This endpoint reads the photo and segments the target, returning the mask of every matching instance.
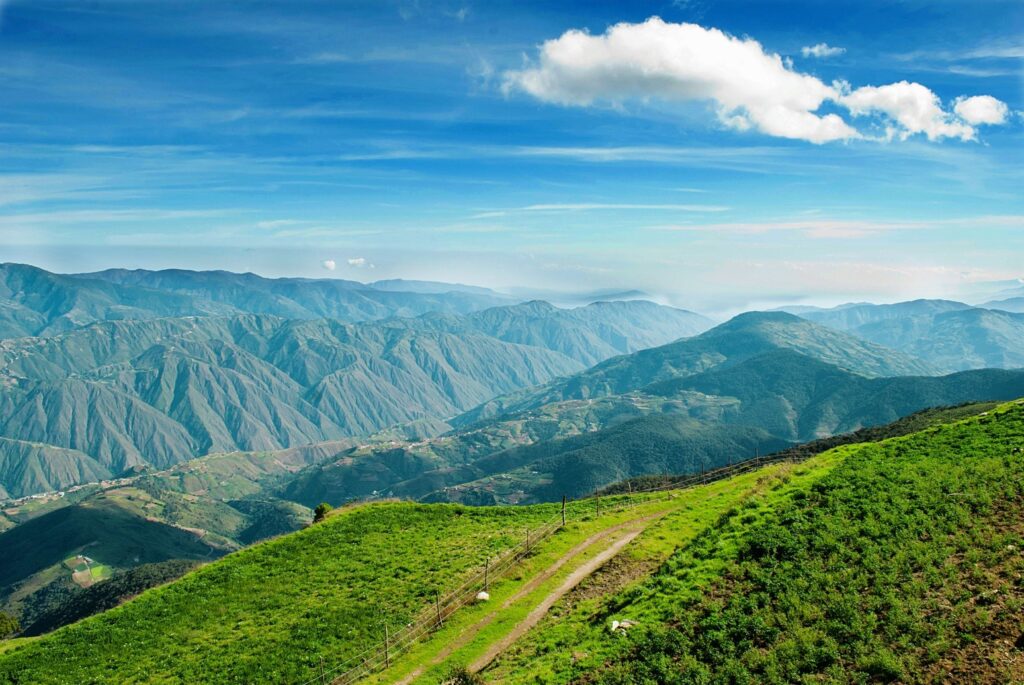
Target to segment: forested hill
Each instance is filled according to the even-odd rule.
[[[540,387],[492,400],[456,419],[452,425],[467,426],[480,419],[538,407],[551,402],[577,399],[581,400],[631,392],[653,383],[696,374],[736,363],[774,349],[788,349],[857,374],[869,377],[920,375],[935,375],[935,369],[926,363],[905,354],[783,312],[750,312],[736,317],[697,336],[635,353],[612,358],[585,371]]]

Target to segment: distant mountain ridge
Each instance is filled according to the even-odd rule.
[[[91,273],[65,275],[52,273],[26,264],[0,263],[0,338],[53,335],[98,321],[186,316],[218,316],[247,313],[267,314],[294,319],[333,318],[352,323],[401,316],[415,316],[429,312],[461,314],[509,303],[510,298],[482,288],[408,282],[411,291],[398,290],[402,282],[367,284],[336,279],[266,278],[249,273],[171,269],[158,271],[113,269]]]
[[[721,365],[733,364],[771,349],[782,348],[795,349],[808,356],[866,376],[935,375],[936,369],[924,362],[892,349],[885,348],[845,333],[813,323],[785,312],[750,312],[736,317],[697,336],[666,345],[610,359],[576,375],[506,397],[498,397],[454,420],[453,425],[461,427],[483,419],[569,399],[587,399],[629,392],[655,382],[700,373]]]
[[[973,307],[960,302],[941,300],[916,300],[888,305],[859,304],[827,310],[805,311],[800,317],[848,332],[863,339],[898,350],[922,359],[943,372],[985,368],[1024,368],[1024,313],[1012,311],[1014,301],[1007,301],[1005,308]]]
[[[400,319],[389,323],[405,327],[482,334],[509,342],[541,347],[558,351],[588,366],[617,355],[626,354],[701,333],[713,325],[711,320],[696,313],[664,306],[641,300],[624,302],[597,302],[571,309],[562,309],[543,301],[535,301],[487,309],[460,317],[430,314],[412,319]]]

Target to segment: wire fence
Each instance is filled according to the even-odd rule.
[[[393,634],[385,623],[383,642],[326,669],[322,656],[318,674],[299,685],[349,685],[369,675],[389,668],[393,660],[427,635],[441,628],[449,617],[463,607],[476,601],[478,593],[487,590],[491,581],[502,579],[519,562],[531,554],[535,547],[559,530],[572,518],[585,516],[593,511],[599,514],[610,513],[634,506],[637,495],[686,489],[729,478],[777,463],[805,461],[810,455],[794,455],[783,452],[775,455],[759,456],[726,466],[673,480],[656,486],[613,495],[595,495],[568,503],[563,496],[561,508],[552,518],[535,528],[526,530],[525,539],[496,556],[487,558],[484,565],[458,587],[444,595],[436,594],[434,604],[426,607],[411,621]],[[593,509],[588,503],[594,499]],[[602,507],[602,496],[606,501]]]

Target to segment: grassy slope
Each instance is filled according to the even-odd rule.
[[[7,654],[0,662],[0,682],[168,681],[173,682],[293,682],[316,676],[320,655],[338,662],[377,642],[385,616],[394,630],[406,623],[439,586],[442,590],[479,564],[484,547],[497,551],[519,541],[519,532],[551,517],[554,507],[489,509],[401,504],[380,504],[343,511],[324,524],[242,551],[204,567],[173,584],[152,590],[119,608],[62,629]]]
[[[580,601],[567,616],[552,616],[489,673],[490,679],[505,682],[661,682],[684,683],[934,681],[1012,682],[1024,678],[1024,663],[1019,646],[1024,595],[1021,587],[1024,496],[1024,405],[1016,403],[978,417],[878,443],[840,447],[825,455],[845,453],[845,461],[801,496],[782,502],[769,495],[749,500],[692,542],[685,543],[653,576],[618,593]],[[610,636],[608,622],[626,618],[640,622],[627,636]]]
[[[652,569],[669,557],[682,541],[691,540],[711,526],[726,511],[747,499],[755,492],[780,482],[788,489],[805,487],[834,467],[836,460],[822,457],[799,467],[799,474],[795,478],[793,465],[776,465],[697,488],[661,494],[670,500],[662,506],[669,514],[656,522],[604,568],[614,567],[616,578],[631,577]],[[583,560],[571,563],[520,601],[511,606],[469,642],[438,664],[431,663],[438,651],[521,587],[524,579],[539,573],[573,545],[575,539],[567,536],[549,545],[539,554],[527,561],[518,575],[494,586],[491,606],[474,606],[460,613],[430,640],[421,644],[389,671],[369,680],[374,683],[395,682],[418,666],[428,666],[415,682],[424,685],[438,682],[451,666],[471,663],[486,652],[488,646],[508,633]],[[573,523],[583,532],[594,532],[595,522],[584,521]],[[603,520],[597,523],[603,527],[608,524]],[[586,556],[596,554],[598,548]]]

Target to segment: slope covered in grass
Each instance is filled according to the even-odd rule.
[[[1024,404],[1017,402],[976,417],[881,442],[837,447],[843,462],[804,493],[782,501],[766,494],[730,511],[702,535],[682,547],[650,577],[612,595],[580,599],[567,614],[552,618],[489,673],[503,682],[674,683],[899,682],[1017,682],[1024,678],[1024,629],[1020,617],[1024,594],[1020,579],[1024,566]],[[638,622],[624,634],[609,633],[612,619]]]
[[[386,503],[346,510],[311,528],[236,553],[202,568],[175,583],[147,592],[121,607],[73,625],[6,653],[0,661],[0,683],[172,681],[176,682],[298,682],[317,676],[321,655],[336,663],[379,643],[385,622],[396,631],[433,598],[434,591],[451,589],[463,575],[481,565],[485,549],[495,553],[520,541],[523,530],[553,516],[554,507],[475,509],[449,505],[432,506]]]

